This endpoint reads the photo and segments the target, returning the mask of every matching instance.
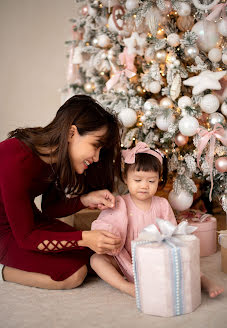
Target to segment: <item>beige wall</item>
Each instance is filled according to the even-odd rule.
[[[0,0],[0,141],[6,138],[8,132],[20,126],[42,126],[50,122],[60,105],[60,96],[59,89],[65,85],[66,79],[66,74],[67,60],[65,56],[65,47],[64,42],[71,37],[71,24],[68,19],[75,17],[76,13],[75,5],[73,0]]]

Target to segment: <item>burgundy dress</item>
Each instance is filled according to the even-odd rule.
[[[82,239],[82,231],[77,231],[72,227],[56,219],[62,217],[70,215],[84,208],[79,197],[69,199],[65,197],[64,193],[60,191],[56,188],[55,184],[50,182],[50,176],[53,174],[51,166],[43,161],[27,146],[16,138],[11,138],[0,143],[0,263],[7,266],[30,272],[35,272],[48,275],[54,280],[59,281],[64,280],[70,276],[82,266],[89,263],[89,259],[92,253],[90,249],[78,246],[77,241]],[[42,212],[38,210],[34,202],[35,197],[42,195]],[[42,248],[40,251],[38,246]]]

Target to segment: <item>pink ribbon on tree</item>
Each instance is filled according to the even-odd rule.
[[[218,5],[214,6],[212,11],[206,18],[206,20],[211,21],[215,20],[216,19],[222,17],[220,16],[225,17],[226,15],[226,10],[225,12],[227,4],[227,3],[223,3],[219,4],[216,4]]]
[[[125,163],[128,164],[134,164],[135,162],[135,155],[139,153],[146,153],[154,156],[160,161],[161,165],[163,161],[163,158],[162,160],[163,155],[158,149],[154,150],[151,150],[146,143],[142,142],[138,142],[136,146],[134,148],[125,150],[122,150],[122,155]]]
[[[213,180],[213,168],[214,154],[216,138],[220,139],[220,138],[224,137],[225,133],[223,126],[221,124],[217,123],[212,131],[209,131],[204,128],[199,128],[198,130],[198,134],[200,138],[198,146],[197,163],[197,165],[200,169],[199,161],[201,157],[201,155],[210,140],[210,144],[209,151],[206,155],[206,160],[208,163],[210,171],[211,187],[209,197],[210,201],[212,200]]]
[[[135,55],[131,54],[128,54],[127,48],[124,48],[124,50],[120,55],[119,53],[119,57],[121,64],[125,66],[125,69],[124,69],[120,71],[116,71],[109,81],[107,81],[106,86],[108,92],[119,80],[122,76],[126,76],[127,78],[131,78],[136,75],[136,68],[134,65],[134,63]]]

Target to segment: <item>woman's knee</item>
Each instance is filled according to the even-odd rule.
[[[109,255],[103,254],[98,254],[96,253],[92,255],[90,259],[90,264],[93,270],[94,269],[95,271],[96,264],[99,264],[101,262],[106,261],[110,263],[111,262],[110,257]]]
[[[60,289],[72,289],[77,287],[81,285],[83,282],[87,274],[87,266],[85,265],[81,267],[81,268],[68,278],[61,282],[58,283],[62,286],[61,287]]]

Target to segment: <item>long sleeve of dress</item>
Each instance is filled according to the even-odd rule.
[[[107,209],[102,211],[99,216],[95,221],[93,221],[91,228],[93,230],[105,230],[110,232],[121,238],[121,245],[117,252],[110,252],[107,254],[111,255],[115,255],[120,253],[125,243],[126,236],[127,232],[128,219],[127,214],[127,209],[124,201],[122,197],[117,195],[116,200],[116,204],[114,209]]]
[[[81,202],[79,196],[71,198],[67,198],[63,192],[57,189],[54,183],[52,183],[48,189],[48,191],[43,194],[42,199],[42,213],[49,217],[50,218],[59,218],[68,216],[74,214],[74,213],[79,211],[84,208],[85,208]]]
[[[30,250],[42,252],[57,252],[81,248],[77,245],[77,241],[82,239],[82,231],[77,231],[70,227],[70,229],[64,224],[55,220],[49,220],[44,214],[42,219],[40,220],[35,217],[37,211],[34,211],[34,197],[46,189],[49,167],[30,151],[24,150],[19,144],[18,140],[12,145],[13,141],[7,139],[6,143],[1,145],[1,151],[5,155],[1,157],[0,170],[0,219],[2,230],[4,226],[11,230],[19,247]],[[81,208],[80,200],[74,200],[74,212]],[[64,204],[60,203],[56,208],[55,213],[62,207],[62,215],[64,211]],[[6,152],[10,149],[10,155]]]

